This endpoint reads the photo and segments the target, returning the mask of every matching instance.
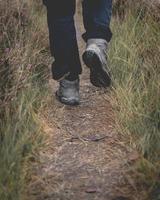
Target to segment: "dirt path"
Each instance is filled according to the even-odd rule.
[[[114,126],[114,120],[111,106],[108,100],[109,92],[95,88],[89,83],[89,73],[85,67],[81,80],[81,105],[77,107],[73,107],[65,106],[56,101],[55,97],[53,97],[48,110],[44,111],[43,118],[44,129],[49,139],[47,145],[40,151],[38,166],[37,163],[33,166],[33,174],[32,179],[29,185],[29,199],[42,200],[126,200],[133,199],[141,200],[138,195],[134,186],[134,182],[129,177],[129,165],[134,159],[135,152],[127,147],[122,136],[115,131]],[[84,44],[81,38],[81,34],[83,26],[78,27],[77,35],[79,44],[81,54],[84,48]],[[52,93],[56,91],[57,83],[51,80],[50,83]],[[82,24],[80,16],[76,17],[77,24]]]

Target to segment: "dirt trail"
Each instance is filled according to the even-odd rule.
[[[84,67],[84,71],[81,80],[81,105],[77,107],[71,107],[62,105],[53,97],[48,110],[44,111],[43,116],[43,123],[48,138],[48,144],[39,152],[39,163],[33,164],[33,174],[32,179],[28,187],[30,191],[28,195],[29,199],[42,200],[126,200],[133,199],[141,200],[138,195],[134,186],[134,181],[129,178],[128,170],[130,164],[134,159],[135,152],[127,147],[123,137],[114,130],[114,120],[111,106],[108,100],[109,95],[109,91],[98,89],[92,86],[89,81],[89,71]],[[77,37],[81,54],[84,48],[84,43],[81,38],[81,32],[83,32],[82,20],[79,14],[76,17],[76,21],[78,25]],[[50,83],[52,94],[56,89],[58,84],[51,80]]]

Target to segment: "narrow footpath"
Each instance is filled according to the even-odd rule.
[[[139,196],[135,186],[134,180],[131,177],[131,166],[137,158],[137,153],[128,146],[125,139],[125,137],[115,131],[115,123],[112,108],[109,102],[110,91],[98,89],[91,85],[89,79],[89,72],[84,65],[84,70],[81,79],[81,105],[76,107],[65,106],[59,103],[54,96],[57,86],[56,82],[52,80],[49,81],[49,89],[53,95],[47,109],[42,114],[42,121],[47,138],[47,144],[40,150],[38,159],[39,163],[33,164],[33,175],[29,185],[28,186],[28,199],[33,200],[142,200]],[[77,32],[77,36],[79,43],[81,55],[85,47],[81,38],[81,34],[83,31],[82,21],[80,13],[82,11],[78,10],[78,14],[76,16]]]

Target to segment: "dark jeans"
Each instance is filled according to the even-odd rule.
[[[43,0],[43,1],[47,8],[48,23],[51,53],[55,58],[54,65],[59,67],[57,69],[66,71],[67,70],[73,74],[81,74],[82,69],[81,68],[77,42],[76,36],[76,32],[74,23],[75,5],[75,0]],[[82,4],[83,10],[83,14],[84,26],[86,31],[83,35],[84,40],[86,41],[91,38],[101,38],[107,40],[108,42],[111,40],[112,34],[109,27],[111,18],[112,8],[112,0],[83,0]]]

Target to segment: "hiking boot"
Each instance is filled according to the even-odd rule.
[[[79,92],[79,79],[77,79],[73,81],[67,80],[68,79],[64,79],[60,81],[60,85],[58,91],[57,90],[56,95],[59,101],[64,104],[69,105],[73,105],[71,106],[78,105],[79,105],[80,101]]]
[[[87,42],[87,46],[85,51],[83,55],[83,60],[86,65],[86,66],[90,68],[90,80],[93,85],[97,87],[109,87],[111,83],[111,79],[108,67],[107,60],[107,54],[108,44],[106,40],[102,39],[89,39]]]

